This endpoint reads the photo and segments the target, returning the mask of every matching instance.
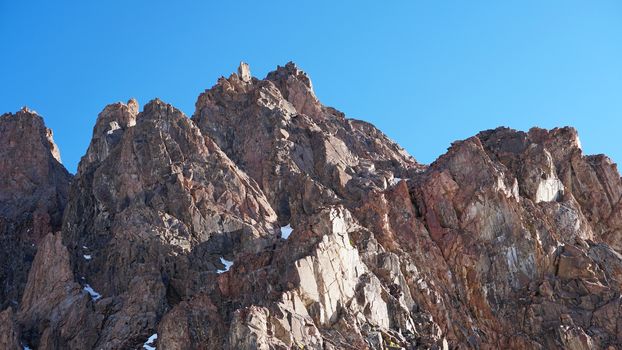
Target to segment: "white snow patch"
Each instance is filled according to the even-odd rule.
[[[397,185],[402,179],[403,178],[395,177],[391,180],[391,185]]]
[[[109,124],[110,129],[105,133],[109,135],[110,135],[114,133],[115,130],[121,129],[120,125],[115,121],[114,121]]]
[[[101,298],[101,294],[97,293],[89,284],[87,284],[84,286],[84,290],[92,297],[92,299],[96,301]]]
[[[25,345],[23,345],[23,350],[31,350],[31,348],[29,346]]]
[[[158,336],[157,333],[154,333],[154,334],[150,336],[144,344],[143,347],[143,349],[150,350],[156,350],[156,348],[153,343],[157,340]]]
[[[289,223],[288,225],[281,227],[281,235],[283,239],[287,239],[291,234],[293,231],[293,229]]]
[[[93,257],[89,254],[87,255],[83,255],[84,259],[89,260],[93,259],[91,258]]]
[[[220,274],[225,272],[228,271],[233,264],[233,261],[231,261],[227,260],[222,257],[221,256],[220,260],[223,265],[225,265],[225,269],[223,270],[217,270],[217,273]]]

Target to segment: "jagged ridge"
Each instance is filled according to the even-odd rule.
[[[140,347],[155,333],[159,349],[259,349],[512,348],[605,348],[622,344],[618,327],[621,276],[622,182],[614,164],[605,156],[584,156],[574,128],[520,132],[500,127],[456,143],[432,165],[423,166],[369,123],[350,119],[317,101],[309,77],[291,62],[260,80],[252,76],[247,64],[200,95],[192,118],[156,98],[140,112],[136,100],[108,105],[98,116],[91,143],[73,180],[60,164],[60,155],[40,117],[28,110],[0,117],[0,167],[6,175],[0,186],[0,230],[2,240],[0,346],[8,349],[26,345],[40,349],[123,349]]]

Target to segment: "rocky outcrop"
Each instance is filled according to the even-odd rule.
[[[362,261],[358,251],[352,244],[351,234],[365,229],[355,224],[345,208],[336,207],[323,210],[311,218],[307,226],[295,229],[304,232],[293,234],[306,237],[308,243],[293,247],[293,241],[276,249],[271,258],[271,265],[282,267],[275,274],[268,272],[267,282],[253,280],[252,276],[270,266],[261,266],[257,270],[257,262],[242,265],[232,270],[232,275],[221,282],[221,289],[225,297],[251,304],[237,311],[232,321],[229,345],[233,348],[290,348],[294,346],[316,349],[340,347],[344,344],[358,344],[363,347],[368,337],[377,335],[381,329],[390,334],[389,324],[404,325],[404,331],[414,330],[414,323],[399,324],[402,316],[410,322],[408,308],[392,295]],[[244,269],[255,266],[255,271],[238,276],[239,269]],[[251,299],[249,287],[255,290]],[[271,301],[267,306],[264,301]]]
[[[16,308],[21,298],[31,264],[40,241],[46,234],[60,229],[63,211],[67,198],[71,176],[61,164],[59,151],[54,143],[51,130],[46,128],[41,117],[26,107],[14,114],[9,113],[0,116],[0,181],[0,307],[3,309],[10,305]]]
[[[227,79],[221,78],[216,85],[199,96],[193,120],[206,136],[211,137],[230,158],[260,185],[279,217],[279,221],[284,225],[300,216],[313,214],[316,208],[325,205],[356,201],[366,192],[372,189],[382,189],[396,177],[407,177],[423,168],[402,149],[370,124],[346,118],[340,111],[321,105],[314,94],[310,79],[291,62],[284,67],[279,67],[264,80],[248,79],[234,73]],[[243,74],[251,74],[246,66]]]
[[[156,98],[140,111],[136,100],[109,105],[99,114],[90,144],[67,193],[70,176],[64,172],[40,118],[27,111],[1,118],[0,143],[18,153],[32,146],[27,163],[14,165],[14,153],[0,151],[0,165],[11,174],[0,187],[3,239],[15,243],[8,257],[20,248],[31,258],[15,267],[2,265],[3,276],[22,274],[22,287],[5,284],[6,295],[20,296],[12,306],[5,302],[0,313],[0,348],[27,346],[39,349],[412,349],[610,349],[621,347],[622,243],[620,209],[622,182],[615,166],[606,156],[584,156],[575,129],[517,131],[501,127],[455,143],[435,163],[423,166],[369,123],[346,118],[344,114],[319,102],[308,76],[291,62],[260,79],[252,76],[249,65],[242,63],[237,71],[200,95],[192,118]]]
[[[605,155],[583,156],[577,131],[568,127],[549,131],[535,128],[526,133],[502,128],[496,130],[481,133],[480,137],[491,156],[506,166],[517,178],[524,195],[535,201],[561,201],[571,198],[575,201],[597,236],[618,250],[622,247],[619,240],[622,235],[622,209],[619,204],[622,197],[622,182],[615,164]]]
[[[576,144],[576,133],[556,130],[542,136],[541,130],[531,130],[533,134],[540,133],[539,143],[531,142],[521,149],[525,154],[508,158],[507,153],[525,134],[499,129],[454,144],[447,154],[431,165],[427,172],[413,183],[413,192],[423,220],[449,267],[460,298],[464,301],[474,319],[465,321],[461,326],[479,330],[466,333],[474,346],[512,347],[521,346],[549,348],[567,346],[565,337],[578,337],[601,349],[617,342],[617,331],[607,332],[592,319],[595,310],[617,299],[619,285],[612,282],[589,251],[605,249],[613,267],[621,262],[616,252],[602,243],[605,237],[597,228],[599,224],[588,219],[581,204],[573,195],[574,189],[567,180],[558,159],[560,152],[554,145],[563,143],[565,151],[572,151],[571,145]],[[542,196],[541,188],[558,181],[559,192],[553,196]],[[512,315],[523,315],[518,325]],[[577,147],[574,157],[582,157]],[[595,302],[585,304],[585,298]]]
[[[126,130],[136,124],[136,118],[139,112],[138,102],[134,99],[130,99],[127,104],[121,103],[117,103],[106,106],[103,111],[99,114],[93,132],[92,140],[86,153],[79,165],[78,173],[88,173],[91,167],[96,166],[106,159],[113,148],[121,139],[121,137]]]
[[[72,265],[81,284],[90,286],[101,295],[105,318],[97,344],[99,348],[124,348],[134,346],[137,339],[146,339],[156,328],[159,321],[169,308],[194,295],[211,284],[221,263],[220,258],[232,259],[235,254],[246,251],[258,251],[276,239],[276,216],[254,181],[241,172],[211,140],[203,137],[200,131],[178,110],[158,99],[145,106],[143,112],[135,115],[137,108],[130,103],[108,106],[99,116],[89,151],[82,161],[72,189],[72,197],[67,206],[63,230],[64,241],[72,253]]]
[[[62,243],[60,234],[55,235],[50,233],[42,241],[29,274],[25,291],[17,317],[29,346],[34,346],[38,349],[81,348],[92,348],[97,338],[98,331],[101,326],[102,317],[94,312],[94,306],[87,288],[82,288],[74,279],[74,275],[71,269],[69,253]]]

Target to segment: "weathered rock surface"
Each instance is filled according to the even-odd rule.
[[[109,105],[99,114],[90,144],[68,192],[70,177],[57,161],[59,157],[40,118],[26,111],[0,118],[0,167],[10,174],[0,185],[3,249],[18,264],[2,265],[1,276],[21,276],[21,285],[4,282],[5,299],[0,315],[0,347],[50,349],[137,349],[146,345],[164,349],[579,349],[612,349],[622,347],[621,291],[622,285],[622,182],[615,165],[606,156],[583,156],[576,130],[569,128],[523,132],[500,127],[454,143],[433,165],[422,165],[370,124],[352,119],[320,103],[306,74],[290,62],[261,80],[253,77],[247,63],[199,96],[192,119],[158,99],[149,102],[140,113],[136,100]],[[15,154],[31,158],[15,165]],[[31,258],[15,255],[20,247]]]
[[[0,116],[0,301],[0,306],[3,310],[8,306],[16,306],[21,298],[31,264],[40,241],[46,234],[61,229],[63,209],[66,203],[71,176],[60,163],[60,154],[53,140],[51,130],[46,128],[41,117],[34,112],[24,108],[14,114],[9,113]]]
[[[17,317],[28,345],[34,346],[38,349],[81,348],[92,348],[97,338],[97,332],[101,325],[102,317],[93,312],[94,306],[88,294],[79,284],[74,281],[74,275],[71,269],[69,253],[63,244],[60,234],[49,233],[42,241],[29,274],[27,284]]]
[[[137,107],[119,104],[109,106],[101,113],[94,131],[94,140],[80,166],[66,211],[63,230],[64,241],[73,254],[73,267],[77,278],[101,294],[102,313],[105,317],[98,342],[97,348],[125,348],[134,346],[137,339],[147,339],[168,309],[213,284],[221,256],[230,259],[237,253],[245,251],[258,251],[276,239],[276,216],[254,181],[241,172],[210,139],[204,138],[192,122],[179,111],[158,99],[144,106],[144,111],[136,115]],[[110,138],[110,125],[116,126]]]
[[[356,201],[367,191],[384,188],[396,177],[408,177],[423,168],[401,148],[370,124],[356,120],[348,119],[339,111],[321,105],[314,94],[310,79],[291,62],[284,67],[279,67],[263,80],[249,79],[233,74],[227,79],[221,78],[216,85],[199,96],[193,120],[204,134],[212,138],[233,161],[259,184],[277,213],[282,224],[298,220],[295,216],[312,214],[322,205]]]
[[[19,336],[19,329],[16,323],[13,309],[10,307],[0,313],[0,348],[7,349],[19,349],[20,345]]]

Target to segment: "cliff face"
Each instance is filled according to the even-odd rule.
[[[521,132],[500,127],[457,142],[430,166],[420,164],[369,123],[350,119],[317,101],[309,77],[291,62],[260,80],[253,77],[247,64],[200,95],[192,118],[158,99],[151,101],[140,112],[136,100],[108,105],[98,116],[91,143],[73,180],[60,164],[58,152],[40,118],[28,110],[0,117],[0,167],[6,175],[0,179],[0,231],[2,235],[0,275],[0,348],[75,349],[127,349],[151,346],[161,349],[294,349],[534,348],[603,349],[622,346],[620,307],[622,280],[622,182],[616,168],[606,156],[583,156],[576,131],[570,128]]]
[[[14,114],[5,114],[0,117],[0,298],[0,307],[4,309],[18,304],[23,292],[30,267],[40,241],[46,234],[60,229],[62,222],[62,212],[67,201],[68,191],[71,176],[60,163],[60,154],[53,140],[51,131],[45,127],[42,119],[35,113],[25,108]]]

